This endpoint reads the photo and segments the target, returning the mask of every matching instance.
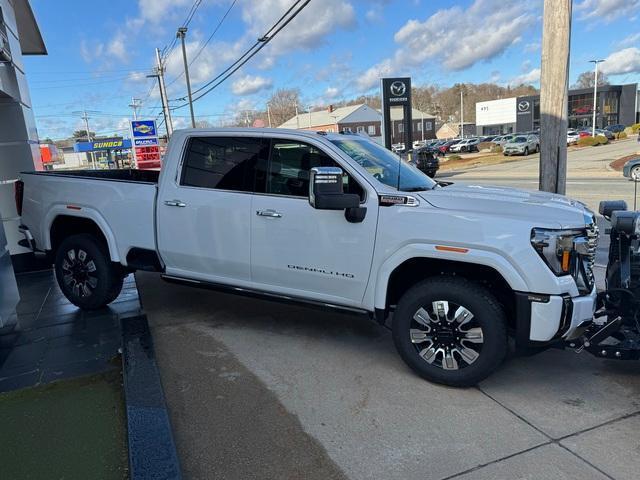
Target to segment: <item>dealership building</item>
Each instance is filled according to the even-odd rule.
[[[476,103],[476,131],[478,135],[489,135],[531,131],[540,127],[540,98],[538,94],[534,96],[513,97]],[[640,121],[638,84],[599,86],[597,90],[596,107],[596,127],[601,128],[611,125],[619,124],[630,125]],[[568,109],[568,122],[569,128],[586,128],[592,126],[593,114],[593,87],[584,89],[569,90]]]

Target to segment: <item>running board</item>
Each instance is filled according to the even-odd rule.
[[[192,279],[162,274],[161,278],[169,283],[179,284],[232,294],[265,300],[275,301],[293,305],[304,306],[327,311],[346,313],[357,315],[364,315],[373,319],[373,313],[366,310],[353,307],[344,306],[318,301],[310,300],[299,297],[283,295],[264,291],[199,280]]]

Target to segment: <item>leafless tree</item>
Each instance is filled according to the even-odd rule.
[[[577,79],[576,83],[570,87],[576,89],[587,88],[594,88],[594,79],[595,75],[594,71],[587,71],[580,74]],[[607,75],[599,72],[598,77],[598,86],[610,85]]]

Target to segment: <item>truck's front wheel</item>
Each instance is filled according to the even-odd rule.
[[[429,381],[459,387],[472,386],[484,379],[498,367],[507,353],[507,336],[505,315],[494,296],[484,287],[462,278],[442,276],[428,279],[417,284],[407,291],[399,302],[393,317],[393,336],[396,347],[403,360],[418,374]]]
[[[82,309],[89,310],[97,309],[105,306],[116,298],[122,289],[123,277],[117,267],[112,263],[106,246],[91,234],[80,234],[68,237],[60,245],[56,253],[55,262],[55,272],[58,285],[67,299],[72,303]]]

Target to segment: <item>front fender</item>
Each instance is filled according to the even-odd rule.
[[[385,260],[378,270],[376,277],[376,282],[374,294],[374,305],[376,309],[384,309],[386,305],[386,297],[389,278],[394,270],[405,261],[414,258],[428,258],[483,265],[492,268],[497,271],[514,291],[531,291],[522,272],[514,265],[497,253],[490,251],[474,248],[464,248],[457,252],[437,250],[435,244],[409,244],[401,248]],[[463,254],[462,250],[466,250]]]
[[[51,250],[52,246],[51,241],[51,228],[56,218],[61,215],[81,218],[85,218],[91,220],[99,227],[107,241],[110,257],[113,262],[120,262],[120,256],[117,247],[115,236],[103,216],[95,209],[88,207],[82,207],[78,210],[74,209],[70,209],[67,205],[54,205],[49,209],[42,222],[42,231],[45,250]]]

